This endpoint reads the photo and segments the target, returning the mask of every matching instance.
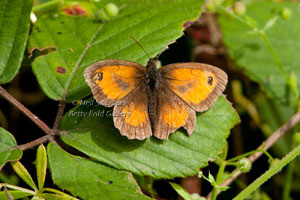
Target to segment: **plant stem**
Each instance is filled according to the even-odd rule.
[[[29,149],[33,147],[41,144],[47,142],[50,138],[50,136],[48,135],[41,137],[37,139],[22,145],[17,146],[17,148],[21,149],[23,151]]]
[[[254,191],[266,181],[275,174],[277,173],[286,165],[296,157],[300,154],[300,145],[299,145],[295,148],[284,157],[275,165],[273,166],[262,175],[258,178],[245,189],[238,195],[233,199],[235,200],[241,200],[246,199],[246,197]]]
[[[295,161],[292,161],[288,166],[287,168],[284,187],[283,188],[282,199],[290,199],[290,195],[291,187],[293,176],[293,172]]]
[[[270,43],[268,38],[264,31],[258,31],[259,34],[264,41],[266,45],[271,53],[275,62],[280,70],[286,81],[286,83],[289,83],[289,78],[280,61],[279,60],[279,59],[276,53],[271,45],[271,43]]]
[[[226,165],[226,161],[223,161],[220,166],[218,172],[216,180],[216,184],[219,185],[222,179],[223,175]],[[217,197],[218,191],[217,187],[214,187],[212,193],[211,200],[215,200]]]
[[[293,171],[295,163],[295,161],[294,161],[290,163],[287,168],[286,174],[284,187],[283,188],[282,199],[290,199],[291,183],[292,183],[293,175]],[[293,138],[292,143],[292,148],[295,148],[297,144],[296,140],[294,139],[296,138]],[[298,131],[295,130],[298,130],[297,127],[296,127],[293,132],[294,134]]]
[[[256,27],[252,24],[241,17],[231,12],[230,12],[223,7],[221,6],[218,7],[218,8],[231,17],[248,26],[253,29],[256,29]]]
[[[34,195],[35,195],[36,192],[31,190],[29,190],[25,188],[20,187],[13,185],[12,185],[5,183],[0,183],[0,186],[2,186],[12,189],[20,191]]]
[[[262,152],[265,150],[261,149],[255,149],[257,150],[253,150],[249,152],[245,153],[235,157],[225,161],[229,164],[235,161],[241,159],[239,158],[243,158],[258,152]]]
[[[29,110],[17,100],[7,92],[4,88],[0,86],[0,95],[4,97],[10,103],[15,106],[29,118],[46,134],[51,135],[52,133],[51,129],[41,120]]]

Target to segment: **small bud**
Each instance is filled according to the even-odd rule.
[[[118,7],[114,4],[112,3],[108,3],[107,5],[106,3],[105,9],[106,13],[111,17],[113,17],[117,15],[119,11]]]
[[[105,21],[108,21],[110,18],[107,14],[104,9],[102,9],[98,12],[98,16],[101,20]]]
[[[240,171],[244,173],[249,172],[251,168],[252,165],[249,159],[245,158],[243,158],[238,161],[238,166],[237,166]]]
[[[198,178],[202,178],[203,177],[203,173],[204,172],[200,171],[198,173]]]
[[[280,160],[277,158],[275,158],[275,160],[274,158],[270,164],[270,168],[271,167],[277,164]]]
[[[282,9],[281,13],[280,13],[282,18],[286,20],[289,19],[292,13],[290,9],[285,7],[285,8]]]
[[[212,12],[216,10],[217,6],[219,6],[221,4],[221,0],[208,0],[206,4],[206,7],[208,11]]]
[[[234,11],[237,15],[241,15],[245,14],[246,10],[246,7],[244,3],[240,1],[236,2],[235,1],[233,8]]]

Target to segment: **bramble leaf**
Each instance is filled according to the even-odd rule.
[[[82,152],[95,159],[105,163],[115,168],[129,171],[139,175],[146,175],[159,178],[166,178],[183,177],[197,173],[199,168],[207,166],[209,159],[215,159],[225,146],[227,137],[232,127],[239,122],[239,118],[237,114],[225,98],[221,96],[213,107],[205,113],[198,114],[196,127],[194,132],[190,137],[182,128],[170,135],[169,140],[159,140],[154,137],[149,138],[143,141],[134,140],[130,140],[125,137],[120,135],[119,131],[114,127],[111,115],[112,111],[99,106],[88,106],[87,104],[79,106],[73,109],[65,115],[61,123],[61,128],[68,131],[62,137],[63,141]],[[102,113],[104,116],[98,115]]]
[[[13,148],[17,146],[15,139],[11,134],[4,129],[0,127],[0,170],[6,162],[11,161],[17,160],[21,158],[22,156],[22,151],[19,149],[10,150]]]
[[[0,66],[0,83],[6,83],[12,80],[17,73],[20,67],[26,45],[27,40],[30,27],[30,18],[29,18],[32,6],[32,0],[2,0],[0,3]]]
[[[100,199],[116,200],[118,199],[147,200],[152,198],[144,196],[130,173],[114,169],[106,166],[100,163],[93,162],[85,158],[71,155],[61,149],[54,144],[49,143],[47,149],[52,176],[55,183],[60,187],[71,192],[73,195],[81,197],[83,199],[95,200]]]

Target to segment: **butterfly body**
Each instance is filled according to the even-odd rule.
[[[194,130],[196,123],[196,115],[195,111],[202,112],[210,108],[215,102],[217,98],[225,88],[227,81],[227,74],[220,69],[209,65],[198,63],[182,63],[170,64],[157,70],[154,59],[150,59],[145,67],[137,63],[123,60],[106,60],[98,62],[86,68],[84,74],[85,80],[90,87],[94,97],[100,104],[104,101],[124,101],[129,102],[125,105],[117,106],[114,107],[114,113],[123,113],[127,112],[131,113],[129,118],[114,117],[114,125],[119,129],[121,134],[126,136],[130,139],[144,139],[153,135],[160,139],[168,139],[168,136],[179,128],[184,127],[190,136]]]

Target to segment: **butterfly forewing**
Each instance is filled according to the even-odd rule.
[[[202,112],[207,110],[214,104],[218,97],[224,90],[227,83],[227,76],[225,72],[218,68],[210,65],[198,63],[178,63],[174,64],[171,64],[161,68],[160,72],[168,88],[171,90],[183,100],[192,108],[198,112]]]
[[[113,103],[102,103],[108,101],[112,102],[119,101],[126,96],[131,92],[139,85],[142,80],[144,76],[145,68],[137,63],[127,61],[119,60],[104,60],[96,63],[90,66],[85,69],[84,74],[85,79],[91,90],[95,99],[101,104],[105,106],[113,106]]]

